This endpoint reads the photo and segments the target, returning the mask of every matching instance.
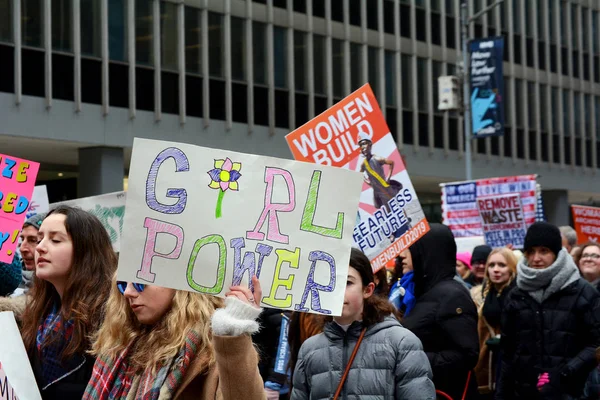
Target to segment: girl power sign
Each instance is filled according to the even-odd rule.
[[[117,280],[150,284],[220,296],[224,296],[231,285],[246,284],[252,289],[251,275],[259,278],[263,291],[262,306],[306,312],[341,315],[355,218],[362,184],[361,175],[355,172],[331,167],[207,148],[192,145],[135,138],[133,148]]]

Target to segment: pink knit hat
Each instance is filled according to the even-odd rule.
[[[471,253],[469,252],[460,252],[462,253],[457,253],[456,257],[457,261],[460,261],[464,263],[470,270],[472,269],[471,264]]]

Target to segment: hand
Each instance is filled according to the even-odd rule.
[[[546,372],[539,375],[538,380],[537,387],[538,391],[542,391],[545,385],[548,385],[550,382],[550,378],[548,373]]]
[[[262,291],[259,280],[256,276],[252,276],[252,281],[254,289],[254,294],[250,289],[246,287],[240,286],[234,286],[230,287],[229,291],[225,295],[228,297],[235,297],[244,302],[251,305],[256,308],[260,308],[260,304],[262,297]]]

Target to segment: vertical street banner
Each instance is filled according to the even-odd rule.
[[[449,226],[456,238],[480,237],[484,236],[484,222],[481,215],[478,200],[487,198],[513,194],[519,196],[522,211],[522,215],[526,228],[536,221],[537,191],[536,175],[527,175],[500,177],[441,184],[442,200],[442,213],[443,223]]]
[[[360,172],[363,177],[363,183],[353,236],[355,245],[363,251],[371,261],[374,271],[379,270],[428,231],[429,227],[404,163],[369,84],[367,83],[341,101],[286,136],[286,140],[296,160],[337,167]],[[346,183],[339,181],[338,185],[341,189]]]
[[[37,175],[39,170],[39,163],[14,157],[8,155],[0,154],[0,262],[11,263],[14,257],[18,243],[18,238],[27,214],[27,210],[29,209]]]
[[[477,199],[477,204],[482,221],[482,225],[485,241],[488,245],[494,248],[512,245],[517,249],[522,249],[527,228],[525,222],[519,193],[513,193],[504,195],[481,197]]]
[[[589,241],[596,242],[600,239],[600,208],[596,207],[576,205],[571,205],[574,227],[577,233],[577,243],[581,244]]]
[[[472,131],[475,138],[504,135],[504,89],[503,66],[503,55],[504,39],[500,37],[471,40],[469,44],[470,60],[470,102],[472,114]]]
[[[338,168],[171,142],[134,138],[117,276],[118,280],[161,286],[224,297],[231,286],[243,285],[253,289],[252,276],[259,278],[264,295],[260,303],[265,307],[338,316],[342,312],[356,211],[359,201],[362,179],[359,173]]]

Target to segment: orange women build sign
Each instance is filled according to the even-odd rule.
[[[353,237],[355,244],[370,258],[374,270],[380,269],[428,231],[429,227],[402,159],[369,84],[366,84],[335,105],[286,136],[286,139],[295,159],[318,164],[339,167],[359,172],[363,175],[363,184]]]
[[[574,224],[578,239],[577,243],[584,243],[590,241],[598,242],[600,238],[600,208],[588,206],[571,205]]]

